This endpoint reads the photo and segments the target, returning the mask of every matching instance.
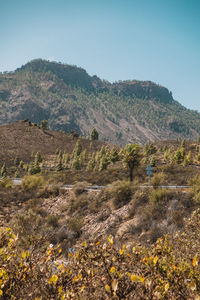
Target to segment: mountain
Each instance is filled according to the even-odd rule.
[[[100,139],[117,144],[125,144],[131,142],[135,142],[143,144],[150,140],[157,140],[183,138],[196,139],[200,134],[200,113],[187,109],[173,99],[172,93],[166,88],[149,81],[143,81],[133,80],[116,82],[112,84],[95,76],[91,76],[83,69],[78,67],[39,59],[32,61],[12,72],[0,74],[0,124],[26,119],[28,119],[32,122],[38,123],[44,119],[48,120],[49,128],[55,130],[60,130],[70,133],[73,129],[84,136],[88,136],[90,131],[94,127],[99,131]]]

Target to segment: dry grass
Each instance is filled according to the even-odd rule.
[[[74,147],[77,141],[77,138],[74,138],[69,134],[62,133],[58,131],[44,130],[40,129],[38,126],[34,126],[28,122],[20,121],[14,123],[1,126],[0,135],[0,153],[2,164],[5,162],[8,167],[14,165],[14,160],[17,155],[22,162],[29,163],[32,159],[32,153],[36,154],[39,150],[43,158],[49,155],[55,154],[58,149],[63,152],[72,153]],[[81,137],[80,141],[82,145],[82,148],[89,152],[93,152],[101,149],[102,145],[105,145],[105,143],[100,141],[90,141]]]
[[[136,189],[136,188],[133,187],[133,183],[128,181],[117,181],[112,184],[113,186],[113,188],[109,189],[109,193],[111,198],[111,204],[115,210],[116,209],[122,207],[130,201],[132,196]]]

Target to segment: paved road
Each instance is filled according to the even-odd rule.
[[[92,186],[86,186],[86,190],[91,191],[99,191],[105,188],[110,188],[114,187],[110,185],[106,186],[90,185]],[[191,186],[185,185],[181,186],[179,185],[172,185],[166,186],[162,185],[164,186],[159,186],[160,188],[173,189],[186,189],[190,187]],[[14,178],[13,181],[14,184],[19,185],[22,183],[22,179],[20,178]],[[68,190],[73,189],[74,185],[68,185],[66,184],[61,187]],[[145,185],[141,185],[140,188],[152,188],[153,186],[149,185],[151,186]]]
[[[12,179],[13,183],[17,185],[18,185],[22,183],[22,179],[20,178],[16,178]]]
[[[110,188],[114,187],[110,185],[106,186],[102,186],[95,185],[91,186],[87,186],[86,189],[87,190],[99,191],[103,189],[104,188]],[[186,189],[190,187],[190,186],[183,185],[185,186],[174,185],[166,186],[162,185],[164,186],[159,186],[159,188],[174,189]],[[62,188],[65,188],[69,190],[73,188],[75,186],[73,185],[63,185]],[[143,188],[153,188],[153,186],[152,185],[148,186],[149,185],[141,185],[138,187]]]

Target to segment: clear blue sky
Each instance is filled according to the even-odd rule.
[[[200,111],[200,0],[62,0],[0,0],[0,71],[10,71],[35,58],[41,58],[58,61],[83,67],[91,75],[95,74],[101,78],[112,81],[132,79],[145,80],[151,80],[164,86],[171,90],[175,99],[187,107]]]

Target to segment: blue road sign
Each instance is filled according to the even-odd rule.
[[[147,171],[147,175],[150,176],[152,175],[152,171],[148,170]]]
[[[147,173],[147,174],[149,178],[149,182],[148,183],[150,187],[150,180],[152,173],[152,168],[150,164],[149,163],[146,169]]]
[[[148,171],[152,171],[152,168],[150,164],[149,163],[146,170]]]

